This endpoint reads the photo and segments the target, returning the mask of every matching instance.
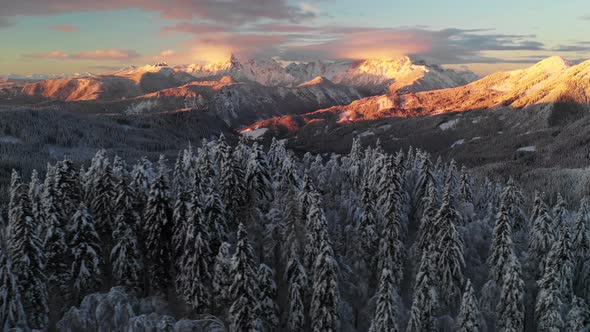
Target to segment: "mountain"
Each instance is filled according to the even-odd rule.
[[[108,100],[134,97],[164,89],[178,86],[196,80],[193,76],[183,72],[176,71],[164,64],[159,64],[140,67],[132,67],[109,74],[51,79],[26,84],[21,91],[24,95],[39,96],[54,100],[71,101]]]
[[[293,86],[309,81],[319,76],[324,77],[335,83],[352,86],[360,90],[367,95],[372,95],[392,91],[421,91],[454,87],[466,84],[478,78],[471,72],[460,72],[433,65],[429,65],[419,61],[412,61],[409,57],[381,60],[357,60],[319,61],[300,63],[292,63],[284,67],[280,62],[273,59],[265,60],[249,60],[241,63],[233,54],[228,61],[219,63],[203,65],[187,65],[174,67],[176,70],[186,72],[198,78],[218,78],[224,76],[231,76],[237,80],[243,80],[254,81],[266,86]]]
[[[293,87],[264,86],[256,82],[237,82],[232,77],[226,76],[218,80],[202,81],[196,81],[177,87],[162,90],[123,101],[126,106],[126,113],[142,113],[171,111],[183,109],[205,110],[217,116],[229,125],[236,127],[243,126],[262,119],[289,114],[301,114],[325,107],[336,105],[344,105],[362,97],[360,93],[352,87],[335,84],[324,78],[318,78],[309,82]]]
[[[574,66],[560,57],[550,57],[526,69],[496,73],[466,85],[454,88],[419,92],[393,93],[364,98],[344,106],[337,106],[317,111],[294,118],[269,119],[264,122],[252,125],[252,127],[268,126],[283,130],[294,130],[308,122],[320,119],[338,123],[349,123],[361,120],[373,120],[390,117],[413,117],[487,109],[512,109],[535,108],[544,115],[544,120],[554,124],[580,116],[587,110],[590,103],[590,60]],[[567,108],[561,107],[565,104],[575,105]]]

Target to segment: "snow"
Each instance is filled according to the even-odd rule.
[[[444,131],[454,128],[456,125],[460,120],[461,119],[453,119],[439,125],[439,128]]]
[[[248,130],[241,132],[243,136],[244,135],[247,136],[253,139],[258,139],[264,135],[268,130],[268,128],[257,128],[259,129]]]
[[[534,145],[530,146],[522,147],[518,149],[517,148],[517,152],[536,152],[536,146]]]
[[[371,131],[366,131],[356,136],[359,138],[362,138],[372,136],[376,135],[375,134],[375,133]]]
[[[453,148],[463,145],[465,143],[465,139],[462,139],[458,140],[451,145],[451,148]]]
[[[22,142],[22,140],[18,138],[13,136],[8,135],[6,136],[0,136],[0,143],[17,144],[21,144]]]

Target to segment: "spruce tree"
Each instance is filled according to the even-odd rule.
[[[305,323],[305,310],[304,303],[305,293],[308,283],[306,272],[302,264],[300,262],[294,245],[291,250],[289,261],[287,265],[286,272],[288,284],[288,311],[287,324],[289,331],[293,332],[304,331]]]
[[[522,193],[517,187],[511,177],[501,195],[501,199],[508,208],[513,225],[512,227],[514,231],[526,229],[526,217],[522,207],[524,200]]]
[[[180,272],[176,278],[180,278],[180,282],[176,282],[181,286],[180,292],[186,302],[198,313],[205,313],[209,308],[211,296],[209,284],[211,280],[210,267],[212,259],[212,255],[210,243],[210,239],[206,222],[203,218],[197,196],[194,194],[189,217],[186,233],[185,244],[185,250],[182,257],[182,263]]]
[[[215,259],[213,270],[213,278],[212,282],[213,288],[213,301],[219,310],[223,310],[229,302],[231,298],[230,293],[230,289],[232,281],[231,270],[231,266],[230,243],[225,242],[220,245],[218,253]]]
[[[117,186],[117,190],[118,194],[115,203],[115,207],[114,230],[112,235],[113,241],[113,248],[110,254],[110,260],[112,264],[112,271],[114,279],[117,285],[125,286],[132,291],[136,291],[140,289],[142,276],[142,264],[137,231],[138,227],[138,217],[136,213],[133,209],[132,202],[125,180],[121,179]]]
[[[435,256],[432,251],[433,244],[428,249],[423,251],[420,266],[415,280],[413,300],[410,314],[410,318],[405,332],[433,332],[437,331],[436,313],[438,309],[438,296],[436,290],[436,270]]]
[[[546,259],[552,245],[556,239],[554,231],[554,224],[545,204],[540,202],[537,213],[538,215],[532,226],[529,245],[529,253],[532,270],[533,269],[535,278],[540,278],[544,273]]]
[[[151,291],[159,291],[165,293],[167,288],[170,284],[170,275],[169,270],[171,266],[170,262],[171,258],[171,243],[172,232],[171,211],[167,194],[168,188],[163,175],[159,175],[151,186],[149,195],[144,215],[144,223],[145,245],[150,284]]]
[[[13,270],[12,262],[9,256],[9,252],[5,246],[4,239],[0,237],[0,328],[4,331],[29,331],[28,320],[22,300],[20,289],[17,278]]]
[[[66,235],[66,222],[62,219],[64,214],[59,211],[59,206],[56,201],[56,197],[53,186],[48,186],[45,190],[43,202],[43,212],[46,223],[46,229],[43,247],[46,254],[45,270],[47,275],[47,282],[49,291],[54,295],[63,295],[67,290],[69,277],[69,268],[66,262],[68,257]]]
[[[522,279],[520,264],[513,253],[508,259],[506,263],[507,266],[504,271],[500,299],[497,307],[498,325],[498,331],[505,332],[515,332],[524,330],[525,320],[524,295],[524,283]]]
[[[572,248],[574,255],[574,289],[575,293],[578,297],[587,298],[590,296],[590,267],[588,263],[590,262],[590,229],[588,229],[588,221],[585,212],[587,209],[587,200],[583,199],[580,210],[576,219],[574,227],[574,235],[572,243]]]
[[[377,300],[376,309],[369,331],[372,332],[388,331],[395,332],[399,331],[398,326],[399,317],[398,313],[396,296],[398,295],[395,286],[394,275],[385,267],[382,272],[379,289],[377,295]]]
[[[30,327],[40,329],[46,327],[48,320],[48,299],[45,269],[45,254],[42,241],[39,237],[32,210],[27,185],[17,183],[10,195],[12,210],[9,217],[8,232],[8,250],[12,260],[13,270],[18,281],[18,285],[24,307],[27,314]]]
[[[441,303],[447,311],[453,308],[457,308],[461,297],[464,278],[463,272],[465,265],[463,254],[463,243],[456,226],[460,223],[460,217],[455,208],[452,194],[449,188],[447,188],[442,204],[435,218],[435,224],[434,226],[437,230],[435,250],[437,265],[437,271],[440,277],[440,283],[439,288],[441,299]]]
[[[478,302],[472,285],[470,280],[468,279],[466,283],[465,290],[463,294],[460,310],[458,318],[457,331],[460,332],[480,332],[484,331],[484,326],[481,313],[479,309]]]
[[[231,274],[233,278],[232,284],[230,290],[233,303],[230,308],[230,330],[233,332],[250,331],[256,331],[259,329],[256,314],[258,288],[253,251],[244,225],[240,224],[238,228],[236,250],[232,258],[231,267]]]
[[[559,259],[557,255],[559,248],[559,243],[555,243],[552,248],[547,260],[542,279],[538,281],[539,292],[537,298],[535,313],[535,319],[537,323],[537,327],[538,331],[548,332],[559,331],[563,328],[564,323],[561,315],[562,297],[560,283],[561,272],[558,265]]]
[[[253,201],[259,206],[268,204],[273,198],[272,184],[272,180],[266,156],[261,146],[256,143],[254,143],[250,157],[248,161],[246,173],[246,180],[247,188]]]
[[[403,275],[404,244],[402,240],[402,228],[399,214],[401,213],[401,209],[396,201],[392,207],[392,211],[387,214],[386,224],[384,225],[379,245],[379,252],[378,254],[379,264],[378,268],[382,270],[387,269],[395,285],[400,285]]]
[[[227,232],[226,208],[217,191],[218,190],[210,189],[206,192],[204,199],[204,208],[203,212],[210,239],[210,243],[211,251],[215,253],[217,252],[222,242],[227,241],[228,237]]]
[[[313,292],[310,310],[312,331],[316,332],[333,331],[339,331],[340,324],[339,309],[340,303],[338,285],[338,267],[334,255],[327,231],[324,224],[324,230],[320,232],[319,242],[320,244],[320,251],[314,265],[313,280]],[[322,219],[317,221],[321,223]]]
[[[504,275],[504,271],[509,261],[514,254],[512,238],[512,222],[509,209],[507,202],[503,199],[501,207],[496,219],[496,224],[494,230],[494,236],[489,257],[488,258],[488,265],[490,268],[490,278],[500,285]]]
[[[101,279],[100,262],[100,239],[95,227],[95,222],[84,204],[80,203],[79,207],[71,220],[68,231],[71,235],[71,239],[69,243],[72,259],[70,271],[71,278],[70,282],[73,298],[76,302],[81,300],[88,293],[95,291],[100,284]]]
[[[77,210],[79,205],[82,200],[82,190],[80,186],[79,175],[75,170],[71,161],[66,159],[56,164],[55,181],[55,188],[60,211],[64,212],[64,220],[70,220],[73,215]]]
[[[375,271],[377,254],[378,251],[379,239],[377,228],[377,218],[370,189],[367,183],[363,187],[362,203],[363,209],[359,222],[359,231],[361,256],[365,262],[366,268],[369,272],[367,275],[371,276],[371,271]]]
[[[259,289],[258,304],[258,317],[261,321],[263,326],[269,330],[274,330],[279,324],[278,311],[278,307],[276,303],[277,293],[277,287],[274,278],[274,274],[271,268],[264,264],[260,264],[258,271],[258,285]]]
[[[590,331],[590,310],[584,300],[578,297],[574,297],[572,301],[572,305],[570,310],[567,315],[566,324],[566,331],[573,331],[586,332]]]

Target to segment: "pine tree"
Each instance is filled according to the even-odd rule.
[[[114,180],[112,174],[112,167],[107,163],[102,169],[95,174],[95,178],[90,180],[93,182],[92,195],[92,200],[90,205],[96,224],[97,231],[101,237],[101,241],[105,249],[109,250],[113,230],[114,222],[113,217],[115,213],[113,204],[115,201],[117,194],[114,189]],[[104,253],[106,254],[110,253],[108,251]]]
[[[96,231],[94,220],[82,202],[71,220],[68,231],[71,235],[71,239],[69,245],[71,251],[72,261],[70,270],[72,295],[76,302],[81,300],[83,296],[92,291],[96,290],[100,283],[101,278],[100,263],[100,239]]]
[[[573,280],[575,267],[573,254],[571,246],[570,229],[567,221],[561,224],[561,231],[558,240],[554,244],[547,260],[547,264],[551,264],[553,269],[557,271],[558,275],[557,277],[559,281],[559,292],[562,296],[562,300],[566,303],[570,301],[573,295]]]
[[[459,189],[460,193],[460,201],[464,203],[469,203],[473,204],[474,203],[473,194],[471,186],[469,179],[470,179],[470,176],[467,171],[465,167],[462,167],[461,171],[460,180],[460,184]]]
[[[586,213],[588,201],[584,199],[581,205],[580,210],[576,219],[574,229],[574,237],[572,243],[572,247],[574,254],[574,264],[575,268],[574,279],[574,290],[576,295],[583,298],[588,298],[590,295],[590,267],[587,262],[590,262],[590,231],[588,228],[588,222]]]
[[[460,217],[455,208],[451,191],[447,189],[441,206],[435,218],[435,224],[434,226],[437,230],[435,250],[437,261],[437,271],[440,277],[440,282],[439,289],[443,307],[444,305],[447,311],[457,307],[461,297],[464,279],[463,272],[465,265],[463,254],[463,242],[456,228],[459,223]]]
[[[159,175],[151,186],[149,195],[145,210],[144,219],[145,248],[147,252],[147,260],[150,282],[150,286],[153,291],[165,292],[170,283],[170,275],[169,270],[171,266],[170,261],[171,257],[170,253],[172,232],[171,212],[167,192],[167,185],[163,175]]]
[[[75,170],[71,161],[66,159],[56,164],[55,181],[55,187],[57,198],[56,202],[61,205],[58,209],[64,213],[63,220],[70,220],[73,215],[77,210],[82,198],[82,194],[79,182],[79,175]]]
[[[496,224],[494,230],[494,238],[492,243],[491,252],[488,258],[488,265],[490,268],[490,276],[499,286],[504,276],[504,272],[510,259],[514,255],[512,237],[512,222],[506,201],[503,200],[498,214],[496,218]]]
[[[117,197],[115,203],[115,208],[116,214],[114,220],[114,229],[112,237],[114,246],[110,254],[110,260],[112,264],[113,276],[117,285],[122,285],[133,291],[139,290],[142,277],[142,264],[137,231],[138,223],[138,216],[133,210],[132,201],[125,180],[121,179],[117,185]]]
[[[263,323],[262,325],[270,330],[274,330],[279,324],[279,319],[277,314],[278,310],[278,307],[275,301],[277,297],[277,287],[274,278],[274,274],[271,268],[264,264],[260,264],[258,271],[258,284],[259,288],[258,305],[258,317]]]
[[[310,310],[311,314],[311,324],[313,332],[339,331],[340,324],[339,309],[338,268],[328,234],[324,224],[324,231],[320,232],[319,242],[321,248],[314,265],[313,280],[313,292]],[[319,224],[323,220],[318,220]]]
[[[524,330],[525,320],[524,295],[524,283],[521,276],[521,272],[520,263],[513,253],[506,263],[507,266],[504,271],[500,299],[497,307],[498,319],[498,330],[502,332],[516,332]]]
[[[550,250],[553,243],[556,239],[554,233],[554,224],[545,204],[542,201],[538,207],[538,216],[532,226],[529,247],[529,252],[531,267],[535,273],[535,278],[538,278],[544,274],[545,264],[546,258]]]
[[[228,237],[227,232],[226,207],[215,189],[209,189],[204,198],[204,216],[207,223],[209,238],[210,236],[210,241],[211,251],[215,253],[217,252],[222,242],[227,241]]]
[[[181,279],[178,283],[181,287],[181,294],[186,302],[198,313],[204,313],[209,308],[211,295],[208,285],[211,280],[210,268],[212,256],[209,233],[199,205],[198,198],[194,194],[186,232],[185,245],[185,250],[182,257],[182,263],[179,275],[176,277]]]
[[[273,199],[272,185],[272,181],[266,156],[262,149],[262,147],[256,143],[254,143],[247,167],[246,176],[246,184],[252,198],[257,205],[265,204]]]
[[[220,245],[218,253],[215,259],[213,270],[213,278],[212,282],[213,286],[213,303],[215,303],[218,309],[224,309],[231,299],[230,293],[230,289],[232,281],[230,271],[231,273],[231,267],[230,244],[225,242]]]
[[[46,222],[44,218],[42,202],[42,186],[39,179],[37,171],[33,170],[29,184],[29,193],[28,193],[31,203],[32,214],[36,224],[36,231],[39,238],[43,239],[46,229]]]
[[[68,285],[68,280],[70,280],[69,269],[65,259],[68,257],[66,235],[66,224],[62,218],[64,214],[59,211],[59,206],[56,201],[56,196],[52,185],[45,188],[43,203],[42,205],[44,218],[46,222],[46,229],[43,247],[46,254],[45,270],[47,274],[47,280],[48,288],[53,294],[51,295],[63,294],[67,291]]]
[[[362,203],[363,207],[363,211],[360,217],[359,225],[360,248],[362,253],[361,257],[364,259],[367,269],[370,271],[375,271],[375,268],[379,242],[379,237],[377,231],[377,219],[373,202],[373,198],[367,183],[363,187]],[[372,274],[369,272],[369,277]]]
[[[288,264],[286,270],[287,279],[289,287],[288,292],[288,304],[289,302],[287,324],[289,331],[294,332],[304,331],[305,323],[305,309],[304,304],[305,292],[308,282],[304,267],[299,260],[295,246],[293,246],[291,252]]]
[[[526,229],[526,217],[524,211],[522,210],[523,200],[524,202],[523,196],[521,192],[516,186],[512,178],[510,178],[504,190],[501,195],[501,199],[504,203],[509,209],[510,216],[513,223],[512,229],[515,231]]]
[[[404,244],[402,240],[402,228],[399,216],[401,209],[396,202],[391,212],[387,213],[387,218],[385,226],[383,228],[379,248],[378,258],[380,262],[378,268],[382,270],[387,269],[393,279],[394,285],[400,285],[403,275]]]
[[[466,283],[465,290],[463,294],[460,311],[458,318],[458,332],[479,332],[484,331],[483,322],[481,313],[479,309],[478,302],[473,288],[470,280],[468,279]]]
[[[230,317],[231,325],[230,330],[233,332],[250,331],[254,331],[258,330],[257,316],[256,313],[258,288],[253,251],[244,225],[240,224],[238,228],[236,250],[232,258],[231,273],[233,280],[230,290],[233,302],[230,308]]]
[[[1,243],[0,252],[0,326],[3,331],[29,331],[28,321],[22,300],[17,278],[13,270],[13,266],[7,250],[4,243],[4,239],[0,238]]]
[[[42,242],[38,234],[32,210],[27,186],[23,184],[17,184],[10,195],[11,199],[10,205],[12,209],[9,217],[8,232],[8,250],[12,260],[13,270],[16,276],[24,308],[27,313],[29,325],[33,328],[42,329],[48,324],[48,305],[47,282],[44,268],[46,259]]]
[[[435,240],[437,231],[435,227],[436,219],[436,215],[439,209],[438,194],[434,183],[430,183],[427,190],[428,194],[424,198],[424,204],[423,202],[424,209],[416,242],[414,245],[419,255]]]
[[[571,308],[567,316],[566,332],[567,331],[587,332],[590,331],[590,310],[584,300],[578,297],[574,297],[573,299]]]
[[[173,248],[172,258],[177,272],[181,270],[182,256],[185,249],[185,243],[186,233],[188,225],[189,211],[188,212],[191,198],[189,193],[183,189],[179,190],[173,209],[173,217],[172,244]]]
[[[423,251],[419,270],[415,280],[413,301],[410,313],[410,319],[407,325],[406,332],[433,332],[437,331],[436,313],[438,308],[438,302],[436,288],[436,284],[434,255],[432,251],[433,245],[427,249]]]
[[[371,332],[388,331],[395,332],[399,331],[398,326],[399,315],[398,314],[396,297],[397,293],[395,286],[394,275],[385,267],[382,272],[377,298],[376,310],[369,330]]]
[[[554,206],[552,211],[553,217],[555,221],[555,231],[558,231],[557,227],[558,227],[567,219],[568,215],[567,208],[567,204],[564,199],[562,195],[558,193],[555,206]]]
[[[563,320],[561,315],[562,297],[560,290],[560,272],[558,264],[559,260],[557,253],[559,250],[559,243],[555,243],[552,248],[547,260],[542,279],[538,281],[539,291],[537,299],[535,311],[535,315],[538,331],[548,332],[561,331],[564,325]]]

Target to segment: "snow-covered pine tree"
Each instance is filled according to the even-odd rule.
[[[65,294],[68,288],[68,281],[70,280],[69,271],[69,267],[67,264],[68,250],[66,236],[66,222],[62,219],[64,214],[59,210],[59,206],[56,201],[56,195],[53,186],[47,186],[44,191],[43,206],[42,204],[44,218],[46,222],[46,229],[43,247],[46,254],[45,269],[47,280],[48,289],[52,296]]]
[[[257,321],[257,312],[256,314],[258,288],[253,249],[248,238],[248,234],[244,225],[240,223],[238,227],[236,250],[232,258],[231,267],[231,274],[233,278],[232,284],[230,290],[233,303],[230,308],[230,330],[233,332],[250,331],[258,331],[260,327]]]
[[[379,244],[379,251],[377,257],[379,261],[378,268],[382,270],[387,269],[395,285],[400,285],[403,275],[403,263],[405,247],[402,238],[402,228],[400,218],[401,209],[395,200],[390,208],[392,210],[387,212],[387,216],[386,223],[383,228],[381,238]]]
[[[556,203],[552,210],[553,219],[554,219],[555,232],[558,232],[559,228],[558,227],[565,221],[567,221],[568,216],[567,205],[566,201],[560,193],[557,194]]]
[[[569,303],[573,295],[573,282],[575,266],[573,252],[571,245],[571,239],[570,235],[571,231],[568,222],[566,221],[560,225],[561,230],[557,241],[554,245],[547,260],[547,264],[551,264],[558,274],[558,278],[559,282],[558,287],[564,303]]]
[[[274,278],[274,274],[271,268],[264,264],[260,264],[258,271],[258,285],[259,289],[258,304],[258,318],[267,330],[275,330],[279,324],[278,307],[276,303],[277,293],[277,287]]]
[[[144,227],[143,231],[145,238],[145,245],[149,275],[150,287],[151,291],[159,291],[165,293],[167,288],[170,284],[170,275],[169,271],[170,267],[171,253],[172,221],[172,214],[167,193],[168,188],[165,179],[163,175],[159,175],[151,186],[149,195],[144,214]]]
[[[211,280],[210,268],[212,257],[208,228],[202,214],[197,195],[193,195],[186,232],[185,245],[185,250],[182,257],[182,263],[180,273],[176,276],[181,280],[176,283],[181,286],[180,293],[184,299],[193,309],[197,313],[205,313],[209,308],[211,295],[209,284]]]
[[[371,191],[367,182],[364,183],[362,197],[362,206],[363,208],[358,225],[359,229],[358,231],[360,243],[361,256],[364,261],[369,279],[374,278],[373,273],[376,272],[377,258],[379,243],[379,237],[377,229],[377,218]]]
[[[464,279],[464,272],[465,263],[463,255],[463,242],[456,226],[460,224],[460,216],[455,208],[453,195],[450,188],[447,188],[444,195],[442,204],[435,218],[435,223],[434,228],[438,230],[435,240],[434,253],[436,256],[437,265],[436,270],[440,280],[439,289],[442,307],[448,312],[458,307],[459,302],[461,298]]]
[[[266,205],[273,199],[272,180],[266,155],[259,144],[254,143],[247,167],[246,174],[246,182],[248,190],[256,205]]]
[[[474,203],[473,194],[470,181],[470,176],[465,166],[463,166],[461,170],[460,176],[459,191],[459,200],[464,203],[468,203],[472,204]]]
[[[546,259],[552,245],[556,239],[554,231],[554,223],[544,202],[541,201],[538,206],[538,217],[534,222],[531,229],[531,233],[529,237],[529,260],[534,274],[533,278],[537,279],[543,276],[545,267]]]
[[[173,214],[172,247],[173,245],[172,259],[177,273],[181,270],[182,262],[182,256],[185,249],[185,241],[188,224],[189,213],[188,209],[190,204],[191,196],[186,189],[180,189],[177,195],[173,209]]]
[[[134,207],[136,211],[143,211],[145,206],[150,188],[152,168],[151,170],[151,163],[143,156],[138,163],[134,165],[131,174],[130,190],[134,199]]]
[[[500,300],[497,306],[498,327],[498,331],[503,332],[511,332],[524,331],[525,321],[524,292],[525,292],[524,283],[521,274],[521,267],[516,257],[513,253],[508,259],[504,270],[501,291]]]
[[[73,299],[77,302],[81,300],[86,294],[96,290],[100,283],[101,279],[100,262],[101,258],[100,249],[100,239],[95,227],[95,222],[84,204],[80,203],[78,209],[72,218],[69,225],[68,232],[72,237],[69,243],[72,259],[70,273],[71,278],[70,282]]]
[[[141,254],[139,248],[138,231],[138,215],[133,209],[132,202],[125,179],[120,179],[117,185],[117,196],[115,204],[114,230],[112,235],[113,241],[113,247],[110,255],[110,259],[112,266],[112,273],[116,284],[124,286],[131,291],[137,291],[141,288],[142,272],[143,265],[141,259]]]
[[[586,332],[590,331],[590,310],[584,300],[578,297],[573,297],[571,308],[567,315],[566,323],[566,327],[565,331],[569,331]]]
[[[514,231],[526,230],[526,216],[522,208],[524,200],[522,193],[518,187],[515,184],[511,177],[508,182],[501,195],[501,199],[508,208],[509,210],[511,219],[513,223],[512,227]]]
[[[432,165],[430,160],[427,155],[421,155],[421,162],[416,185],[414,191],[413,195],[414,205],[414,211],[413,216],[416,221],[421,217],[425,208],[424,204],[425,202],[424,197],[428,196],[428,189],[429,183],[436,184],[435,179],[432,172]]]
[[[290,252],[291,252],[289,260],[287,264],[286,273],[286,278],[288,282],[288,297],[287,324],[289,331],[294,332],[304,331],[305,325],[305,309],[304,304],[305,292],[308,285],[308,279],[304,268],[299,259],[295,246],[293,246]]]
[[[420,222],[420,227],[418,232],[417,239],[414,245],[414,250],[421,258],[421,253],[434,241],[438,230],[435,228],[436,220],[436,215],[440,207],[438,199],[439,196],[436,187],[434,183],[430,183],[428,186],[427,195],[423,198],[424,202],[423,204],[424,208]]]
[[[495,281],[499,285],[501,285],[505,274],[505,270],[508,266],[509,261],[514,254],[512,236],[512,222],[509,207],[506,201],[506,197],[504,197],[500,207],[500,211],[496,217],[496,224],[494,230],[494,236],[491,247],[490,254],[488,257],[488,265],[490,269],[490,278]]]
[[[124,178],[128,178],[128,166],[124,159],[123,160],[120,156],[116,155],[113,160],[112,167],[112,176],[114,177],[114,181],[117,182]]]
[[[29,192],[28,194],[31,202],[31,206],[32,214],[36,224],[36,232],[41,240],[44,236],[46,226],[45,223],[42,204],[42,195],[43,189],[37,171],[33,170],[29,184]]]
[[[433,332],[438,331],[437,327],[436,314],[438,307],[438,297],[436,289],[436,270],[435,255],[433,252],[433,244],[422,252],[422,256],[420,266],[415,280],[413,300],[410,314],[410,318],[405,332]]]
[[[227,220],[226,218],[227,210],[216,189],[210,188],[205,193],[203,200],[204,207],[203,212],[210,240],[210,246],[211,252],[216,253],[218,250],[221,243],[227,241],[228,237],[227,232]]]
[[[325,220],[318,220],[318,223],[323,223],[324,225],[319,237],[320,251],[314,264],[313,281],[313,291],[311,304],[310,306],[312,331],[317,332],[324,332],[328,331],[332,332],[339,331],[340,323],[339,311],[340,307],[340,298],[338,287],[338,267],[326,227]]]
[[[213,302],[216,306],[216,310],[224,310],[228,304],[231,298],[230,293],[230,288],[232,283],[231,268],[230,244],[224,241],[220,246],[214,263],[212,283],[213,289]]]
[[[4,331],[28,331],[29,327],[26,313],[23,304],[17,278],[13,270],[13,266],[2,234],[2,238],[0,238],[0,328]]]
[[[244,173],[239,162],[235,160],[232,154],[231,148],[225,141],[221,141],[218,145],[219,171],[219,193],[227,211],[227,222],[230,227],[235,227],[234,218],[239,214],[239,210],[245,199]]]
[[[386,331],[395,332],[399,331],[398,326],[400,314],[398,314],[397,301],[397,292],[393,275],[387,267],[382,270],[378,293],[376,294],[377,298],[376,309],[369,331],[374,332]]]
[[[60,205],[58,209],[64,213],[64,220],[70,220],[73,215],[77,210],[82,198],[82,194],[79,182],[79,178],[78,174],[75,170],[71,160],[66,159],[57,163],[55,167],[56,171],[55,176],[55,187],[57,198],[56,202]]]
[[[575,268],[574,273],[574,291],[577,296],[583,298],[589,298],[590,294],[590,267],[588,263],[590,260],[590,230],[588,227],[588,217],[585,212],[588,208],[588,201],[583,198],[581,205],[580,210],[576,219],[574,227],[574,235],[572,243],[572,248],[574,255],[574,264]]]
[[[8,251],[11,258],[19,289],[30,327],[40,329],[46,327],[48,323],[48,297],[45,270],[45,254],[42,241],[39,237],[31,206],[27,185],[17,183],[10,195],[12,211],[10,211],[8,230]]]
[[[465,290],[463,294],[460,310],[457,320],[457,332],[481,332],[485,331],[483,318],[479,309],[478,302],[471,281],[468,279],[466,283]]]
[[[562,301],[563,295],[561,291],[560,269],[558,265],[560,260],[557,254],[560,249],[560,243],[554,243],[547,259],[542,279],[538,281],[539,292],[537,298],[535,313],[535,319],[537,323],[537,331],[550,332],[559,331],[563,328],[564,324],[561,314]]]

